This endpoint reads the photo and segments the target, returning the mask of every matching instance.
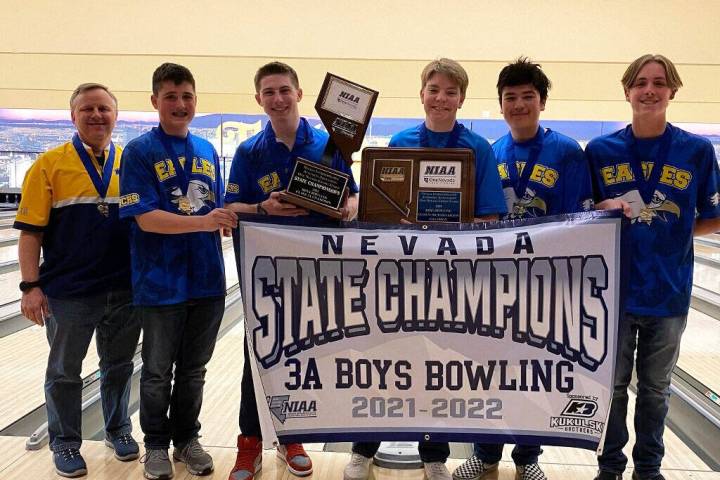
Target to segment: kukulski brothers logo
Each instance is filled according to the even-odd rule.
[[[461,184],[462,174],[461,162],[450,162],[420,161],[420,170],[421,174],[419,180],[419,187],[452,188],[460,188]]]
[[[561,430],[566,432],[592,434],[601,434],[604,427],[604,422],[593,419],[598,411],[597,397],[574,395],[568,395],[569,400],[560,415],[556,417],[550,417],[550,428]]]
[[[271,412],[283,425],[288,418],[310,418],[317,417],[317,405],[315,400],[291,400],[290,395],[280,395],[276,396],[269,396],[266,398]]]

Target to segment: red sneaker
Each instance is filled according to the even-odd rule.
[[[239,435],[237,442],[238,451],[235,464],[229,475],[228,480],[253,480],[255,475],[262,469],[262,445],[261,440],[257,437]]]
[[[282,445],[278,445],[277,450],[277,456],[286,462],[288,470],[294,475],[302,477],[310,475],[313,471],[312,462],[310,458],[305,451],[302,444],[298,443],[291,443],[293,444]]]

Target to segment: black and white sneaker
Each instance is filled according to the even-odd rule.
[[[475,455],[473,455],[464,462],[463,464],[456,468],[452,475],[454,480],[474,480],[489,479],[491,475],[497,476],[497,472],[499,463],[488,464],[483,462],[480,458]]]
[[[516,465],[516,471],[515,480],[547,480],[547,478],[537,463],[531,463],[533,464],[521,465]]]

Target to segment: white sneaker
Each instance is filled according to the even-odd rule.
[[[350,462],[345,466],[343,480],[367,480],[369,474],[370,466],[372,459],[356,453],[352,453]]]
[[[452,480],[452,477],[446,466],[444,462],[431,462],[423,464],[425,473],[425,477],[429,480]]]

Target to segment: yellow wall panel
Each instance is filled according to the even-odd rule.
[[[677,63],[685,84],[670,109],[670,118],[678,122],[720,122],[720,0],[639,0],[631,1],[609,0],[447,0],[441,3],[422,0],[373,1],[319,0],[312,2],[214,0],[206,3],[192,0],[107,1],[4,0],[0,29],[0,108],[65,108],[71,90],[82,81],[98,81],[108,84],[119,97],[121,108],[128,110],[151,110],[149,100],[151,71],[163,61],[174,61],[192,68],[198,84],[200,112],[261,113],[254,100],[253,74],[259,65],[278,58],[297,68],[306,97],[301,105],[302,114],[312,114],[314,98],[327,70],[381,91],[375,115],[406,117],[423,116],[418,97],[420,72],[427,60],[443,55],[461,60],[471,76],[468,98],[460,114],[463,118],[500,118],[495,84],[499,70],[508,61],[524,53],[541,63],[554,84],[545,118],[562,119],[623,120],[631,116],[618,81],[629,61],[646,52],[663,52]]]

